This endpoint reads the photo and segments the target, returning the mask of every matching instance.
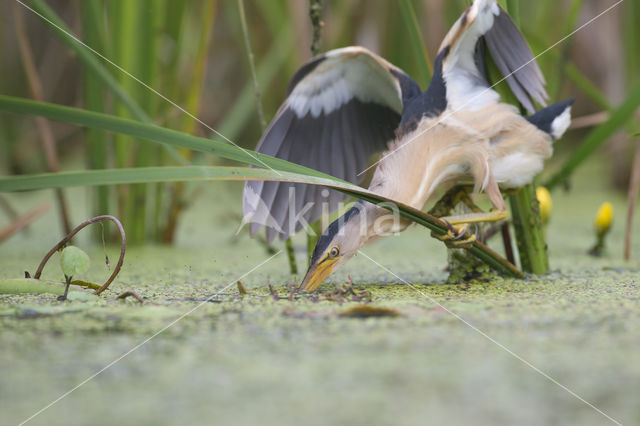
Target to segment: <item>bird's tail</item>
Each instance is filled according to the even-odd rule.
[[[527,120],[541,130],[551,135],[556,140],[562,136],[569,126],[571,121],[571,108],[574,101],[575,100],[571,99],[556,103],[540,110],[530,116],[526,117]]]

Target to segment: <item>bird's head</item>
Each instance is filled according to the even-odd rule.
[[[356,253],[361,246],[368,240],[366,213],[362,208],[362,203],[357,204],[329,225],[318,240],[313,252],[309,268],[301,284],[300,288],[307,291],[313,291],[334,271]]]

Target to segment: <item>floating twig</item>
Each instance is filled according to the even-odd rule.
[[[241,281],[237,281],[237,285],[239,294],[243,296],[248,294],[248,292],[243,282]]]
[[[332,301],[341,304],[345,302],[371,302],[372,298],[371,292],[366,290],[359,292],[355,292],[351,278],[349,276],[349,283],[338,283],[334,290],[326,292],[321,295],[322,300]]]
[[[367,305],[360,305],[348,309],[337,314],[339,317],[352,318],[359,318],[361,319],[375,317],[397,317],[402,316],[401,312],[391,308],[371,306]]]
[[[136,293],[133,291],[126,291],[118,295],[116,299],[119,300],[119,299],[123,300],[127,298],[128,297],[132,297],[142,304],[144,304],[144,299]]]
[[[275,301],[279,301],[280,299],[280,297],[271,284],[268,284],[268,287],[270,291],[271,296],[272,296]]]

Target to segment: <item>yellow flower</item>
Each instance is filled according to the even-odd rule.
[[[613,220],[614,214],[614,210],[612,204],[609,202],[604,202],[600,207],[597,212],[595,222],[595,226],[596,234],[601,237],[607,233],[611,226]]]
[[[548,190],[544,186],[540,186],[536,188],[536,196],[539,204],[539,208],[542,221],[545,225],[547,223],[550,217],[552,210],[552,201],[551,196]]]

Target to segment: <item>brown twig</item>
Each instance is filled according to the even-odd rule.
[[[513,250],[510,232],[509,226],[509,222],[505,221],[500,227],[505,251],[505,256],[509,262],[515,265],[515,258]]]
[[[14,15],[19,47],[21,54],[23,66],[25,71],[32,96],[37,101],[44,102],[44,91],[34,63],[32,51],[29,42],[28,36],[24,27],[22,12],[18,3],[14,3]],[[54,135],[50,125],[49,121],[41,117],[36,117],[35,119],[38,132],[40,136],[46,159],[48,169],[52,172],[58,172],[60,168],[56,150],[56,144]],[[66,199],[63,190],[59,188],[54,190],[58,204],[62,221],[64,232],[68,234],[71,230],[71,228]]]
[[[280,299],[280,297],[271,284],[269,282],[268,286],[271,295],[275,301],[279,301]]]
[[[636,144],[636,149],[632,169],[628,193],[628,204],[627,217],[625,241],[624,254],[624,259],[629,261],[631,254],[631,240],[634,209],[640,187],[640,137]]]
[[[340,304],[351,301],[352,302],[372,302],[372,293],[366,290],[358,292],[355,291],[351,277],[349,275],[349,283],[338,283],[333,290],[321,294],[321,300],[336,302]]]
[[[570,127],[568,128],[571,130],[597,126],[607,121],[610,116],[609,112],[605,111],[600,112],[586,115],[574,118],[572,118]],[[640,118],[640,109],[636,114],[636,118]]]
[[[98,295],[108,288],[119,272],[123,264],[126,247],[126,236],[122,224],[116,217],[109,215],[104,215],[92,218],[80,224],[70,232],[47,253],[40,263],[34,276],[35,279],[39,279],[46,264],[51,256],[66,245],[73,237],[77,233],[88,225],[99,222],[109,220],[114,222],[118,228],[121,235],[121,247],[120,256],[113,272],[107,281],[93,293]]]
[[[117,301],[119,299],[125,299],[128,297],[132,297],[142,304],[144,304],[144,299],[136,293],[133,291],[125,291],[116,297]]]
[[[42,215],[50,208],[49,204],[45,203],[38,207],[23,216],[20,217],[4,228],[0,230],[0,242],[2,242],[10,237],[19,231],[23,229]]]
[[[241,296],[247,295],[248,293],[246,287],[242,281],[237,281],[237,285],[238,291]]]

